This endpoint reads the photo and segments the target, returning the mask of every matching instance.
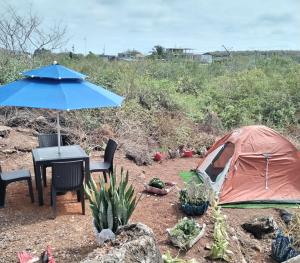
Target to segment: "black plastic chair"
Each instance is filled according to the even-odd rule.
[[[19,170],[3,172],[1,166],[0,167],[0,208],[3,208],[5,203],[6,188],[8,184],[19,181],[24,181],[26,180],[28,184],[29,192],[32,204],[34,202],[34,198],[32,184],[31,175],[29,170]]]
[[[85,212],[84,187],[83,188],[84,172],[83,161],[71,161],[69,162],[56,162],[52,163],[52,173],[51,196],[51,204],[53,208],[54,219],[56,216],[56,199],[57,193],[71,191],[77,191],[77,202],[81,201],[82,209],[82,213],[84,216]]]
[[[117,144],[114,140],[110,139],[109,140],[105,149],[104,157],[104,161],[102,162],[98,161],[90,162],[90,173],[97,172],[103,172],[105,182],[107,182],[107,172],[112,172],[113,170],[113,161],[115,152],[117,148]]]
[[[49,147],[53,147],[58,146],[58,138],[57,134],[39,134],[38,137],[39,148]],[[42,173],[44,185],[45,188],[47,185],[46,170],[48,166],[43,166],[42,169]],[[62,138],[62,136],[60,136],[60,144],[63,145]]]

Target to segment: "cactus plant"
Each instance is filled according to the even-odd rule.
[[[109,183],[105,183],[102,177],[100,179],[100,189],[98,190],[97,186],[92,176],[90,180],[85,186],[85,192],[90,203],[90,208],[91,208],[95,226],[98,232],[101,232],[102,229],[111,229],[115,233],[118,227],[122,225],[126,225],[133,212],[135,208],[136,203],[136,199],[132,185],[128,186],[128,179],[129,175],[127,170],[125,176],[123,168],[121,168],[120,179],[117,184],[116,177],[116,169],[109,173]]]
[[[163,181],[156,177],[155,177],[151,179],[148,185],[154,187],[161,189],[165,188],[165,183]]]

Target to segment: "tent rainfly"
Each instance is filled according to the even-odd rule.
[[[228,133],[211,147],[202,163],[197,167],[197,172],[202,180],[207,180],[213,189],[219,196],[220,204],[247,203],[251,202],[260,203],[300,203],[300,153],[291,142],[278,133],[268,127],[256,125],[257,126],[246,126]]]

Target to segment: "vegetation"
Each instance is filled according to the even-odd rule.
[[[200,233],[201,229],[194,219],[189,219],[185,217],[181,220],[176,225],[172,230],[171,228],[170,234],[171,240],[176,240],[176,245],[177,245],[181,248],[187,249],[188,248],[191,241],[197,237]]]
[[[140,61],[106,61],[94,55],[90,56],[62,54],[42,54],[31,58],[27,56],[16,56],[0,53],[0,84],[4,84],[14,80],[20,78],[19,72],[51,63],[55,60],[64,65],[86,74],[91,82],[101,85],[127,98],[121,109],[107,109],[104,113],[99,110],[86,110],[67,114],[74,119],[76,114],[76,123],[71,121],[72,125],[81,124],[86,134],[105,123],[110,126],[117,135],[138,145],[144,145],[150,140],[156,142],[159,147],[175,149],[180,145],[192,145],[195,149],[199,149],[203,146],[210,146],[214,139],[206,132],[217,134],[236,127],[253,124],[264,124],[290,135],[296,140],[300,130],[299,118],[300,100],[300,66],[297,58],[285,53],[280,54],[274,53],[262,55],[250,53],[246,55],[233,55],[225,60],[207,65],[201,64],[197,62],[181,60],[167,61],[151,58]],[[217,128],[212,127],[218,122]]]
[[[217,259],[221,259],[230,262],[230,257],[232,253],[229,249],[229,244],[228,240],[227,227],[224,215],[222,214],[221,209],[217,204],[217,202],[215,202],[213,206],[213,217],[215,221],[214,227],[213,238],[214,242],[211,249],[210,257],[215,260]]]
[[[172,256],[170,252],[168,251],[161,257],[163,258],[163,262],[166,263],[196,263],[198,262],[194,259],[188,260],[181,259],[176,256],[175,258],[173,257]]]
[[[287,231],[287,236],[289,236],[293,242],[293,246],[296,251],[300,251],[300,211],[299,213],[298,211],[293,214],[292,219],[288,226]]]
[[[117,183],[116,178],[116,174],[115,170],[109,173],[109,183],[105,183],[103,178],[100,176],[100,189],[99,191],[95,182],[91,176],[91,178],[88,184],[85,185],[85,191],[90,203],[90,208],[91,208],[95,226],[98,232],[101,232],[102,229],[110,229],[114,232],[116,232],[117,228],[122,225],[126,225],[133,212],[135,208],[136,203],[136,199],[134,196],[134,190],[132,185],[128,186],[128,171],[124,177],[124,174],[123,168],[121,168],[121,172],[118,176],[120,179],[119,183]]]
[[[206,183],[198,183],[198,181],[194,179],[187,183],[186,182],[186,187],[180,191],[180,195],[179,199],[181,204],[198,205],[200,205],[210,200],[212,194],[210,185]]]
[[[165,188],[165,183],[161,180],[158,178],[152,178],[149,183],[149,186],[155,187],[161,189]]]

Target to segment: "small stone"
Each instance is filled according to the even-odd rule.
[[[232,240],[237,241],[239,240],[237,236],[232,236]]]
[[[206,250],[211,250],[211,245],[208,243],[207,243],[204,248]]]
[[[0,151],[3,153],[6,154],[12,154],[17,152],[16,149],[4,149]]]
[[[255,250],[259,252],[263,252],[263,251],[262,247],[257,244],[252,248]]]
[[[12,129],[10,127],[6,126],[0,126],[0,137],[5,138],[7,138],[9,135]]]
[[[280,209],[279,212],[282,219],[286,224],[288,224],[292,221],[293,215],[293,214],[288,211],[284,209]]]
[[[47,122],[46,118],[42,116],[40,116],[36,118],[36,121]]]

